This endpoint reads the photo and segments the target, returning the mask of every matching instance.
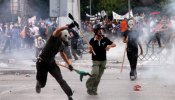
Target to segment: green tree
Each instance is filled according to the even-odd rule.
[[[90,1],[92,1],[91,7],[92,9],[92,14],[95,14],[100,11],[104,10],[109,14],[107,15],[112,15],[112,11],[114,11],[121,15],[126,13],[127,11],[128,13],[128,0],[92,0]],[[161,10],[161,8],[169,3],[170,0],[130,0],[131,2],[131,9],[134,9],[136,7],[148,7],[154,10]],[[84,0],[80,0],[81,2],[81,15],[85,12],[89,14],[89,10],[90,11],[88,7],[89,7],[90,3],[88,2],[91,0]]]

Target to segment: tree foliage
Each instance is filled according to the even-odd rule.
[[[91,1],[92,14],[96,14],[98,12],[103,10],[107,11],[108,15],[111,15],[112,11],[114,11],[118,13],[119,14],[126,14],[124,13],[128,12],[128,0],[91,0]],[[140,7],[149,7],[149,8],[161,10],[162,7],[166,5],[169,1],[170,0],[130,0],[131,4],[131,7],[132,9],[139,6]],[[81,2],[81,15],[85,13],[85,12],[89,14],[90,12],[90,7],[89,9],[90,1],[90,0],[80,0]]]

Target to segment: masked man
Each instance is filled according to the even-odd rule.
[[[47,76],[48,72],[53,76],[60,85],[61,87],[68,97],[68,100],[73,100],[72,97],[73,93],[71,89],[64,79],[63,78],[59,67],[56,63],[54,58],[57,53],[60,52],[60,54],[63,59],[68,65],[69,70],[72,71],[73,69],[72,65],[71,64],[68,60],[67,57],[63,51],[65,45],[68,43],[70,36],[67,30],[67,29],[75,27],[74,23],[71,23],[71,24],[58,28],[54,31],[48,40],[40,55],[36,63],[37,72],[36,75],[37,82],[36,85],[36,92],[39,93],[41,92],[41,88],[45,87],[47,79]]]
[[[127,51],[127,57],[129,61],[131,70],[130,73],[130,78],[132,81],[136,79],[137,77],[137,73],[136,69],[137,65],[138,53],[138,46],[140,47],[140,51],[141,53],[139,54],[143,54],[143,50],[140,42],[139,39],[140,34],[138,30],[136,30],[137,26],[136,23],[135,25],[133,20],[130,20],[128,21],[129,31],[123,34],[124,38],[123,37],[123,42],[126,43],[127,47],[126,49]]]

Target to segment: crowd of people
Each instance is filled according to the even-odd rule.
[[[36,59],[38,57],[40,52],[45,45],[47,41],[53,32],[58,26],[56,22],[55,21],[48,23],[47,20],[42,20],[44,21],[33,22],[29,22],[24,26],[23,27],[16,23],[10,23],[0,24],[0,43],[1,49],[0,47],[0,52],[4,54],[5,53],[11,53],[20,49],[35,49],[35,55]],[[71,42],[68,44],[71,48],[71,55],[73,55],[74,59],[77,60],[80,58],[82,58],[82,54],[80,50],[80,49],[84,49],[83,45],[84,43],[78,32],[73,29],[72,29],[68,31],[71,35]]]
[[[127,25],[125,24],[129,22],[130,19],[132,19],[134,22],[134,24],[137,24],[137,30],[139,30],[144,38],[144,42],[145,42],[149,45],[152,41],[153,40],[157,41],[159,47],[163,47],[163,45],[166,45],[169,39],[167,38],[172,37],[170,36],[174,34],[172,34],[174,29],[174,16],[164,15],[159,14],[155,15],[145,15],[142,13],[138,14],[134,14],[136,15],[133,17],[129,19],[115,19],[111,20],[107,19],[100,20],[88,21],[82,21],[82,29],[83,29],[88,32],[93,32],[93,28],[92,28],[94,24],[99,23],[104,27],[106,32],[104,33],[109,34],[117,37],[121,37],[123,35],[122,33],[128,28],[124,27]]]

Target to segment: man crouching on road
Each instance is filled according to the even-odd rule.
[[[61,87],[68,97],[68,100],[73,100],[72,96],[73,94],[72,90],[63,78],[59,67],[56,63],[54,58],[57,53],[60,52],[60,54],[64,61],[69,65],[68,67],[71,72],[73,69],[72,65],[71,64],[68,60],[67,57],[63,51],[64,47],[64,45],[68,43],[70,36],[67,30],[68,29],[75,27],[74,23],[70,23],[72,24],[66,25],[64,26],[56,29],[53,33],[48,40],[39,57],[36,63],[36,67],[37,71],[36,76],[37,81],[36,86],[36,92],[39,93],[41,92],[41,88],[45,87],[47,79],[47,76],[48,72],[53,76],[60,85]]]

